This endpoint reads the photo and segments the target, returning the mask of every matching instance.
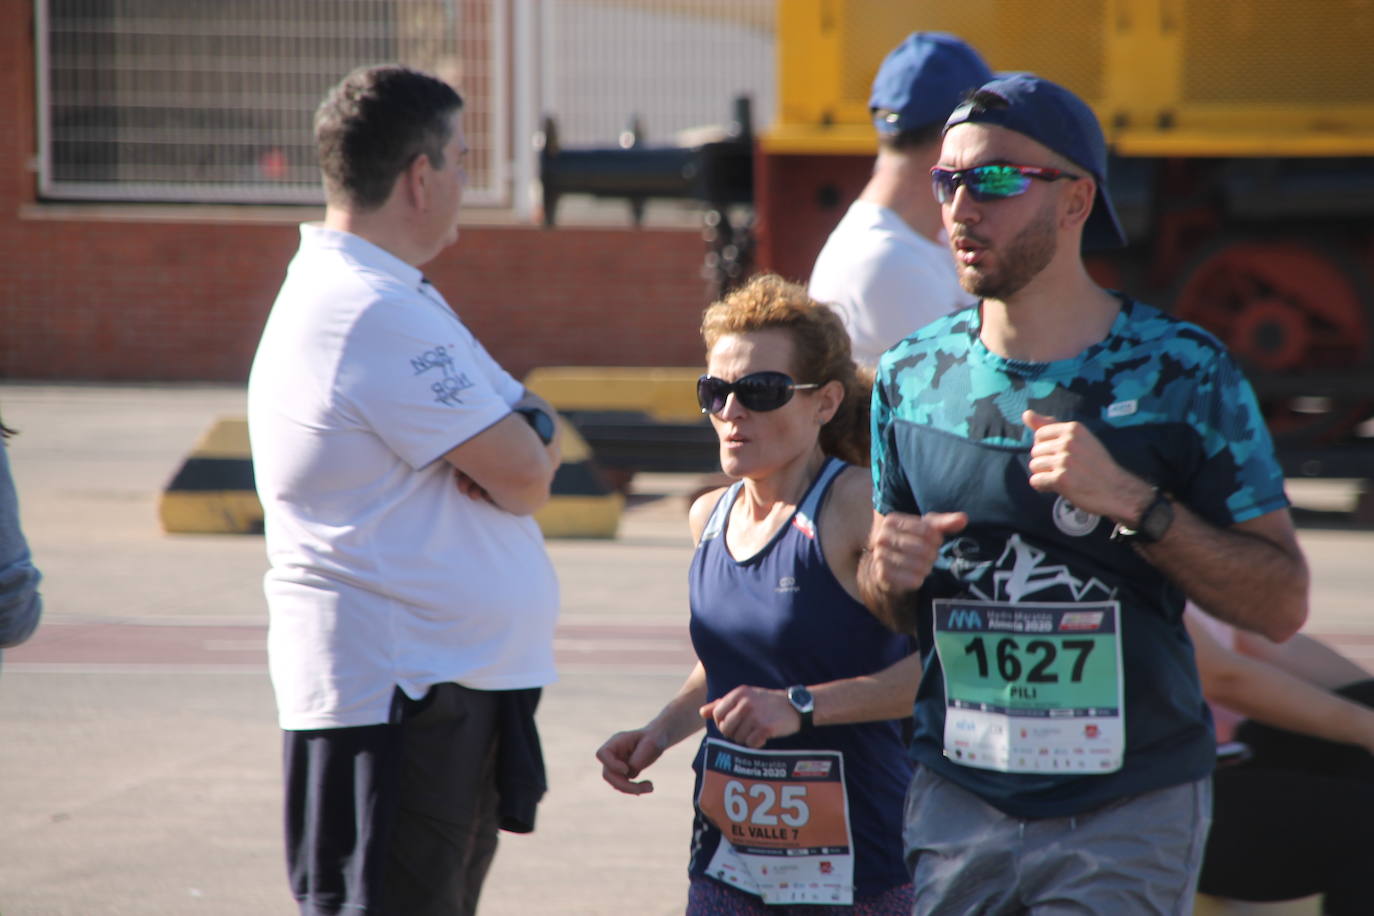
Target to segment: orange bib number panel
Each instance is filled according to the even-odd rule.
[[[774,904],[814,903],[851,905],[853,889],[853,854],[842,753],[820,750],[773,751],[748,749],[717,739],[708,739],[698,808],[720,831],[724,839],[708,867],[708,874]]]

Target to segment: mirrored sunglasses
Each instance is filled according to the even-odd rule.
[[[936,198],[942,204],[950,202],[961,185],[967,189],[974,200],[981,202],[1004,199],[1021,195],[1029,188],[1033,179],[1052,181],[1063,179],[1076,180],[1081,177],[1057,169],[1040,167],[1003,164],[993,164],[958,170],[945,169],[937,166],[931,169],[932,184]]]
[[[703,413],[718,414],[724,410],[729,395],[734,392],[737,402],[748,410],[764,412],[778,409],[790,401],[795,390],[819,388],[820,383],[797,383],[785,373],[773,371],[762,371],[748,374],[732,382],[704,374],[697,380],[697,399]]]

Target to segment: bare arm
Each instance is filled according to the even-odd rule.
[[[1159,542],[1136,548],[1202,608],[1222,620],[1280,642],[1294,635],[1306,620],[1309,573],[1287,510],[1280,510],[1221,529],[1209,523],[1180,503],[1174,502],[1174,520]],[[1036,432],[1029,465],[1031,486],[1040,491],[1059,493],[1079,508],[1132,527],[1153,497],[1153,487],[1117,464],[1094,434],[1080,423],[1063,423],[1027,410],[1023,420]]]
[[[846,592],[857,601],[867,604],[860,582],[860,566],[869,548],[870,535],[877,518],[872,510],[871,479],[865,468],[849,467],[844,470],[833,483],[820,511],[820,527],[824,533],[821,545],[828,566]]]
[[[640,728],[614,734],[597,750],[596,757],[602,764],[603,779],[614,788],[627,794],[639,795],[654,791],[651,780],[635,781],[638,775],[661,756],[667,749],[703,728],[705,723],[699,711],[706,702],[707,687],[705,667],[699,660],[678,692],[649,723]],[[689,509],[689,524],[694,544],[698,542],[713,509],[724,488],[719,488],[699,496]]]
[[[549,499],[552,481],[560,461],[560,434],[557,430],[551,443],[546,447],[523,416],[512,412],[486,429],[450,450],[444,457],[460,474],[460,487],[465,478],[475,484],[493,504],[515,515],[530,515],[539,510]],[[556,415],[543,399],[528,393],[513,407],[542,405],[556,421]]]
[[[968,520],[965,513],[931,513],[924,516],[893,512],[884,515],[874,511],[871,532],[857,569],[857,584],[863,602],[880,621],[896,632],[914,632],[917,592],[932,569],[942,543],[947,535],[963,529]]]
[[[1181,588],[1200,608],[1235,626],[1260,633],[1272,640],[1282,641],[1294,635],[1307,619],[1309,574],[1287,510],[1276,511],[1220,530],[1176,502],[1174,522],[1159,543],[1140,546],[1140,552]]]
[[[704,721],[698,712],[706,698],[706,677],[704,667],[699,661],[676,695],[651,721],[641,728],[614,734],[597,750],[596,757],[601,762],[603,779],[614,788],[626,794],[638,795],[653,792],[653,782],[635,779],[668,749],[704,727]]]
[[[1202,625],[1185,615],[1185,623],[1193,640],[1204,692],[1208,699],[1264,724],[1332,741],[1360,746],[1374,753],[1374,711],[1345,699],[1267,663],[1229,651],[1219,644]]]
[[[903,718],[911,714],[922,669],[919,654],[914,653],[873,674],[810,686],[815,702],[813,723],[820,726]]]
[[[1370,678],[1370,672],[1317,639],[1300,632],[1281,645],[1256,634],[1236,630],[1235,637],[1235,652],[1268,663],[1302,679],[1330,690]]]
[[[919,654],[914,653],[873,674],[808,686],[814,699],[813,724],[819,726],[902,718],[911,714],[921,670]],[[719,699],[700,708],[700,717],[713,719],[725,738],[745,746],[759,748],[771,739],[797,733],[801,728],[801,716],[788,700],[784,690],[741,685]]]

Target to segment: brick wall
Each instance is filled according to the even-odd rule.
[[[239,381],[245,379],[260,330],[298,237],[293,225],[189,224],[17,217],[0,213],[0,377],[39,379],[193,380]],[[703,354],[697,330],[706,288],[699,276],[704,244],[693,232],[522,228],[464,228],[461,241],[424,269],[494,356],[518,376],[536,365],[696,365]]]
[[[298,238],[289,214],[255,219],[251,210],[48,205],[35,201],[35,175],[28,165],[35,153],[32,0],[0,0],[0,167],[0,378],[45,379],[244,381],[261,326]],[[518,376],[536,365],[697,365],[703,357],[697,329],[707,290],[700,271],[705,251],[700,233],[687,230],[581,229],[516,226],[464,226],[460,242],[424,269],[497,359]]]
[[[874,156],[870,155],[755,155],[755,192],[757,244],[757,261],[787,278],[804,283],[809,279],[812,265],[829,235],[871,176]]]

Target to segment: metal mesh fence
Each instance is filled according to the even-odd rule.
[[[632,115],[637,116],[650,143],[672,143],[686,128],[729,123],[737,95],[750,96],[755,129],[767,127],[775,109],[774,0],[233,0],[37,0],[40,192],[44,199],[256,203],[318,203],[322,201],[310,127],[313,111],[328,87],[357,65],[395,60],[436,73],[458,86],[465,99],[464,127],[471,150],[469,205],[505,206],[538,178],[526,149],[540,114],[555,115],[564,145],[612,145]]]
[[[1333,106],[1346,104],[1368,106],[1374,101],[1374,59],[1368,50],[1374,39],[1374,5],[1364,0],[1305,0],[1299,15],[1289,0],[1249,0],[1222,4],[1191,3],[1182,8],[1180,19],[1184,44],[1181,96],[1185,102],[1228,105],[1251,103]]]
[[[263,203],[322,201],[311,135],[312,112],[329,86],[356,66],[395,60],[439,74],[459,87],[466,98],[464,125],[472,151],[468,198],[477,203],[499,203],[505,187],[506,133],[497,126],[506,109],[503,0],[148,0],[37,0],[40,140],[40,193],[50,199]]]
[[[631,116],[637,116],[650,142],[668,143],[684,129],[728,123],[736,95],[750,96],[755,129],[771,124],[775,107],[774,0],[545,0],[543,22],[542,110],[557,116],[561,140],[572,145],[613,144]]]

